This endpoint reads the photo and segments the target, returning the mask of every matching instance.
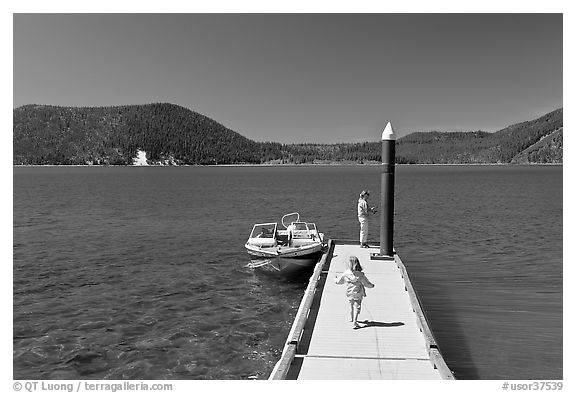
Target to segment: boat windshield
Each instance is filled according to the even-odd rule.
[[[310,233],[308,229],[307,223],[303,222],[293,222],[289,227],[288,229],[293,239],[309,239],[311,238]]]
[[[295,222],[293,223],[292,223],[294,231],[295,230],[302,231],[307,230],[307,224],[303,222]]]
[[[277,223],[267,223],[265,224],[258,224],[254,225],[250,238],[267,238],[271,239],[275,237]]]

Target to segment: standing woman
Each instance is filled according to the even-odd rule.
[[[369,207],[367,200],[369,196],[369,191],[364,190],[360,193],[360,197],[358,201],[358,205],[357,209],[358,215],[358,219],[360,223],[360,247],[367,248],[369,247],[367,243],[368,233],[368,213],[370,212],[374,214],[376,211],[373,207]]]

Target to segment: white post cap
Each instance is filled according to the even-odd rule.
[[[395,135],[392,127],[390,122],[388,122],[382,134],[382,140],[396,140],[396,136]]]

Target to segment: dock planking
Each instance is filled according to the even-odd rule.
[[[302,379],[329,380],[333,379],[350,380],[354,379],[419,380],[453,379],[453,375],[446,365],[439,351],[405,267],[398,256],[385,260],[373,260],[370,255],[379,251],[375,248],[366,249],[346,241],[330,241],[329,251],[318,264],[310,280],[282,355],[268,379]],[[376,287],[366,290],[367,296],[363,301],[359,321],[362,328],[353,330],[344,285],[335,285],[334,278],[345,269],[345,262],[351,254],[358,257],[366,275]]]

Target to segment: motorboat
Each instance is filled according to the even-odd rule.
[[[299,213],[295,212],[284,215],[281,220],[283,229],[279,229],[276,222],[255,224],[245,245],[251,260],[247,267],[285,275],[292,275],[309,268],[313,268],[321,255],[324,247],[324,234],[318,231],[315,223],[300,221]]]

